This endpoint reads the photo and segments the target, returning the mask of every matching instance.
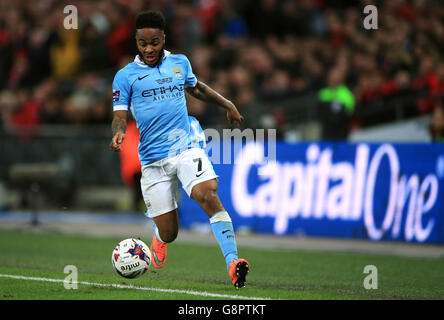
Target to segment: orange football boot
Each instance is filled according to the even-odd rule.
[[[235,261],[233,258],[233,260],[229,266],[229,270],[228,270],[230,278],[232,279],[232,283],[236,289],[237,289],[241,288],[245,286],[246,277],[249,271],[249,264],[247,260],[243,259],[239,259]]]
[[[155,235],[153,233],[153,239],[150,248],[152,259],[152,264],[157,268],[162,268],[164,265],[166,260],[167,252],[167,243],[164,243],[158,240],[157,239]]]

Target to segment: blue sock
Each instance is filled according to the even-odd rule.
[[[156,224],[154,224],[153,227],[153,232],[157,240],[163,243],[167,243],[163,241],[160,237],[158,229]]]
[[[210,222],[213,233],[220,247],[225,260],[227,265],[227,271],[231,262],[238,259],[237,246],[233,227],[231,219],[226,211],[222,211],[217,213],[210,218]]]

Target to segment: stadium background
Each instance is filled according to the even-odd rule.
[[[425,239],[405,232],[393,232],[394,225],[372,240],[388,240],[443,243],[444,114],[443,109],[444,77],[444,10],[441,1],[338,1],[316,0],[286,1],[264,0],[215,1],[211,0],[181,1],[75,1],[79,18],[77,30],[64,30],[64,8],[69,2],[44,0],[33,2],[19,0],[12,2],[0,1],[0,190],[0,207],[4,221],[29,219],[35,223],[49,212],[64,218],[63,212],[81,216],[85,213],[110,214],[116,217],[142,215],[145,209],[137,191],[139,175],[134,143],[137,132],[130,126],[125,152],[119,155],[111,152],[108,146],[111,136],[110,124],[112,118],[111,83],[116,71],[134,59],[136,51],[133,35],[134,16],[140,11],[150,9],[162,10],[167,20],[166,49],[188,55],[196,76],[233,101],[246,119],[245,128],[260,129],[277,129],[278,161],[308,165],[308,150],[314,146],[320,153],[329,149],[333,154],[332,163],[347,163],[354,166],[358,143],[368,146],[371,159],[383,144],[389,142],[399,160],[399,174],[412,184],[401,204],[401,228],[407,230],[409,210],[416,226],[424,231],[433,220],[431,235]],[[221,197],[229,208],[239,232],[323,236],[370,239],[364,219],[350,222],[336,216],[305,220],[293,212],[288,229],[273,229],[275,218],[271,212],[253,213],[244,220],[232,203],[232,165],[217,165],[221,178]],[[383,155],[373,203],[375,225],[382,225],[389,200],[391,168]],[[204,128],[222,130],[228,127],[222,110],[188,97],[189,113],[198,118]],[[185,199],[180,211],[182,226],[201,232],[209,232],[204,215]],[[378,30],[365,30],[363,7],[373,3],[378,9]],[[409,209],[408,205],[413,193],[422,195],[422,209]],[[245,184],[250,191],[265,182],[257,177]],[[427,203],[434,189],[437,195],[435,201]],[[426,179],[428,175],[434,175],[436,183]],[[341,184],[332,180],[328,188]]]

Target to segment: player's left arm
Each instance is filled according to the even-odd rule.
[[[188,87],[185,89],[187,93],[196,98],[205,102],[212,103],[217,105],[227,110],[227,119],[232,126],[235,122],[239,126],[241,126],[244,120],[243,116],[239,112],[235,106],[232,102],[221,95],[213,89],[201,81],[197,81],[196,85],[193,87]]]

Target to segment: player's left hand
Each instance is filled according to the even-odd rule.
[[[243,124],[244,118],[239,112],[236,107],[232,104],[230,109],[227,112],[227,119],[231,125],[238,124],[236,125],[240,127]]]

